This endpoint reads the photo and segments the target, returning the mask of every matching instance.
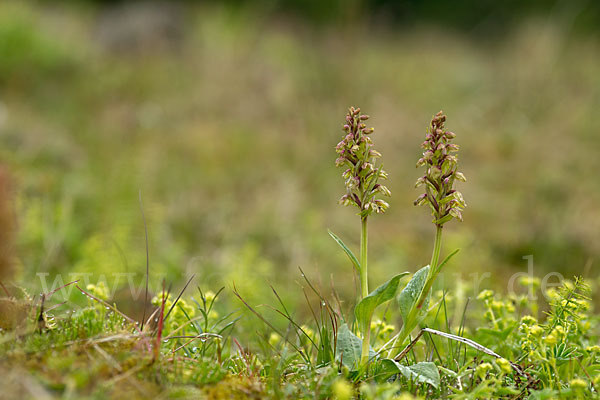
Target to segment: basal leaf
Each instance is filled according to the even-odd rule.
[[[341,239],[330,230],[328,230],[329,235],[333,238],[344,251],[349,258],[353,264],[353,265],[359,274],[361,273],[361,268],[360,264],[358,260],[351,250],[347,247]]]
[[[347,323],[340,326],[337,335],[336,358],[337,362],[341,361],[343,365],[347,367],[351,370],[357,369],[361,361],[362,343],[362,339],[357,336],[348,328]],[[371,348],[369,351],[369,358],[371,359],[376,357],[375,353]]]
[[[407,367],[400,365],[400,371],[406,378],[410,379],[415,380],[422,383],[427,383],[431,385],[436,388],[438,388],[440,384],[440,377],[439,372],[435,364],[431,362],[420,362]]]
[[[406,325],[408,316],[412,308],[414,307],[425,284],[427,279],[430,267],[427,265],[417,271],[407,285],[400,293],[397,298],[397,299],[404,324]],[[427,309],[429,302],[429,294],[426,300],[422,307],[423,311]],[[425,312],[420,313],[419,319],[424,318]]]
[[[368,329],[370,329],[369,324],[372,315],[376,307],[387,301],[393,299],[396,294],[400,279],[404,276],[408,274],[408,272],[403,273],[395,276],[377,288],[367,296],[360,301],[355,308],[355,315],[361,331],[364,332]]]
[[[378,363],[375,377],[377,381],[381,383],[388,381],[389,378],[399,373],[400,372],[398,364],[395,360],[389,359],[383,359]]]
[[[381,371],[380,373],[388,378],[395,374],[400,373],[408,379],[421,383],[426,383],[431,385],[436,388],[438,388],[440,384],[440,375],[437,366],[431,362],[420,362],[409,366],[405,366],[392,359],[384,359],[380,364]]]
[[[352,370],[359,364],[361,356],[362,344],[362,340],[351,332],[346,323],[339,328],[337,335],[336,358],[337,360],[342,362],[342,364]]]

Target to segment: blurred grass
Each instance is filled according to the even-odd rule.
[[[335,204],[343,189],[333,149],[341,136],[340,128],[347,105],[357,105],[372,116],[377,146],[382,151],[393,195],[389,215],[373,218],[371,240],[373,282],[380,282],[393,271],[415,270],[429,259],[433,230],[426,211],[411,206],[419,191],[411,189],[419,173],[414,167],[427,122],[441,108],[448,114],[448,127],[458,133],[462,169],[470,182],[461,187],[468,205],[464,223],[449,226],[443,249],[463,248],[448,270],[468,276],[473,271],[491,271],[493,282],[505,282],[508,275],[527,266],[522,257],[533,253],[536,273],[593,274],[592,262],[600,252],[597,234],[600,230],[600,148],[596,118],[600,105],[600,44],[597,37],[574,34],[568,20],[529,20],[498,42],[485,42],[435,26],[414,27],[406,31],[357,25],[311,29],[294,20],[266,18],[257,11],[215,6],[169,8],[163,11],[176,22],[155,22],[169,32],[163,36],[144,26],[133,32],[136,9],[129,20],[91,6],[61,6],[9,1],[0,3],[0,157],[13,171],[19,186],[21,280],[36,283],[35,273],[144,272],[144,231],[137,197],[141,190],[149,226],[152,281],[157,284],[163,279],[178,282],[195,272],[204,286],[236,285],[253,298],[263,298],[265,280],[294,291],[298,265],[327,286],[333,272],[337,289],[348,295],[353,286],[349,263],[326,233],[329,227],[354,246],[360,228],[351,211]]]

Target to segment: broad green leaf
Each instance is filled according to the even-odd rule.
[[[440,384],[440,375],[437,366],[431,362],[420,362],[409,366],[405,366],[391,359],[386,359],[381,361],[382,375],[387,375],[388,378],[397,373],[401,373],[405,378],[421,383],[426,383],[431,385],[436,388],[438,388]]]
[[[378,383],[382,383],[388,381],[389,378],[399,373],[400,371],[397,364],[399,364],[395,360],[389,359],[382,359],[378,364],[378,368],[377,368],[375,377]]]
[[[400,293],[397,298],[401,314],[403,318],[403,323],[406,325],[408,316],[412,308],[414,307],[425,284],[427,279],[430,267],[427,265],[417,271],[407,285]],[[429,303],[430,294],[429,294],[423,305],[421,310],[427,310]],[[418,315],[418,323],[425,316],[426,312],[420,312]]]
[[[330,230],[328,230],[329,235],[333,238],[344,251],[349,258],[353,264],[353,265],[359,274],[361,273],[361,268],[360,264],[358,260],[351,250],[347,247],[341,239]]]
[[[408,274],[408,272],[403,273],[395,276],[388,281],[377,288],[367,296],[360,301],[355,308],[355,316],[360,328],[361,332],[366,332],[367,329],[370,329],[369,322],[376,307],[387,301],[393,299],[396,294],[400,279],[404,276]]]
[[[440,384],[440,377],[439,372],[435,364],[431,362],[421,362],[408,366],[408,367],[400,365],[400,371],[406,378],[410,379],[414,379],[422,383],[427,383],[431,385],[436,388],[438,388]]]
[[[351,370],[357,369],[360,364],[362,347],[362,339],[352,333],[346,324],[343,324],[339,329],[337,335],[336,358],[337,362],[341,361],[343,365],[347,367]],[[371,359],[376,357],[375,353],[370,347],[369,352],[369,358]]]
[[[353,369],[358,366],[361,356],[362,344],[362,340],[351,332],[346,323],[339,328],[337,335],[336,358],[337,360],[342,362],[342,364],[352,370]]]

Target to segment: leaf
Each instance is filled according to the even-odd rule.
[[[440,384],[440,377],[439,372],[435,364],[431,362],[419,362],[419,363],[411,365],[407,367],[401,366],[401,372],[406,378],[411,379],[416,378],[417,382],[427,383],[431,385],[436,388],[438,388]]]
[[[427,265],[417,271],[407,285],[400,293],[397,298],[397,299],[404,324],[407,324],[407,319],[411,310],[416,304],[427,279],[430,267]],[[422,307],[422,311],[426,311],[429,304],[430,292]],[[418,322],[424,318],[427,312],[420,312],[418,315]]]
[[[405,366],[391,359],[382,360],[381,366],[383,370],[382,375],[387,375],[388,378],[396,373],[400,373],[409,380],[413,380],[422,383],[426,383],[431,385],[436,388],[439,388],[440,382],[440,375],[437,366],[431,362],[420,362],[409,366]]]
[[[366,332],[366,330],[370,328],[369,324],[374,311],[381,304],[394,298],[401,278],[409,273],[405,272],[395,276],[377,288],[367,296],[362,299],[355,307],[355,316],[360,328],[361,332]]]
[[[437,268],[437,272],[440,272],[443,266],[450,261],[450,259],[460,251],[460,249],[455,249],[454,251],[447,256],[445,258],[438,266]]]
[[[329,235],[333,238],[344,251],[351,261],[352,261],[353,265],[359,274],[361,273],[361,268],[360,264],[358,260],[351,250],[347,247],[341,239],[330,230],[328,230]]]
[[[337,362],[341,361],[343,365],[347,367],[351,370],[357,369],[361,361],[362,343],[362,339],[352,333],[346,324],[343,324],[339,329],[337,335],[336,358]],[[376,357],[375,353],[371,348],[369,351],[369,358],[372,359]]]
[[[376,372],[375,379],[376,377],[377,382],[382,383],[388,381],[389,378],[399,373],[400,371],[398,367],[398,363],[394,360],[390,359],[382,359],[378,365]]]
[[[339,328],[337,335],[336,358],[337,360],[342,362],[343,365],[351,369],[357,366],[361,358],[362,340],[351,332],[346,323]]]

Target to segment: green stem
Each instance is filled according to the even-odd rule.
[[[438,268],[438,263],[441,250],[442,225],[437,225],[435,241],[427,280],[422,290],[414,308],[415,314],[423,305],[431,289],[439,271]]]
[[[361,218],[361,223],[362,227],[361,234],[360,254],[361,274],[361,299],[365,297],[369,294],[368,287],[368,280],[367,257],[367,248],[368,244],[367,227],[367,216]]]
[[[442,227],[443,226],[437,225],[434,247],[430,264],[430,270],[429,275],[431,276],[433,272],[437,273],[437,266],[441,250]]]
[[[361,300],[369,295],[368,287],[368,279],[367,256],[368,241],[367,228],[367,216],[361,218],[361,246],[360,251],[361,277]],[[361,359],[361,364],[366,365],[368,361],[370,342],[370,333],[371,317],[370,315],[365,328],[365,332],[361,332],[363,337]]]
[[[417,315],[424,303],[432,287],[438,272],[438,265],[441,249],[442,227],[441,225],[437,225],[434,247],[430,264],[430,268],[426,282],[417,300],[406,319],[398,336],[392,345],[389,355],[396,354],[400,351],[396,347],[396,345],[402,345],[408,336],[416,326]]]

